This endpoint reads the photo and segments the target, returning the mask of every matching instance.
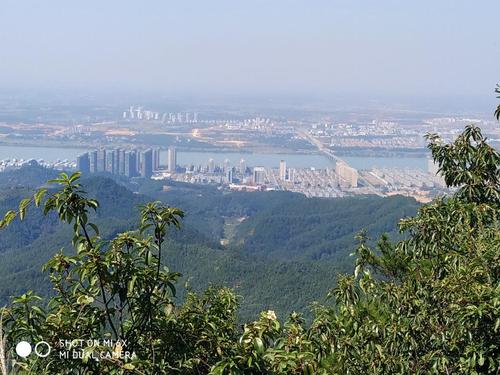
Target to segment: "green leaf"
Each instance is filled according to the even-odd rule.
[[[133,292],[136,280],[137,280],[137,275],[134,275],[128,283],[128,293],[131,294]]]
[[[5,227],[9,225],[15,218],[17,216],[17,212],[12,210],[8,210],[4,216],[4,218],[0,223],[0,229]]]
[[[254,340],[254,347],[257,353],[259,354],[263,354],[265,350],[264,344],[262,339],[260,337],[256,337]]]
[[[97,226],[93,223],[88,223],[88,224],[94,231],[97,236],[99,236],[99,230]]]
[[[24,220],[26,209],[30,203],[31,202],[31,198],[22,199],[19,205],[19,216],[20,220]]]
[[[91,304],[94,302],[94,298],[91,296],[81,295],[83,296],[78,297],[77,302],[78,304],[85,305]]]
[[[81,172],[77,172],[73,173],[69,179],[69,183],[72,183],[79,179],[81,176]],[[66,177],[67,179],[67,176]]]
[[[45,188],[41,188],[34,194],[34,198],[35,206],[38,207],[40,206],[41,201],[45,195],[47,191],[47,189]]]

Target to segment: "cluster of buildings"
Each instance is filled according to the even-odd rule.
[[[262,166],[248,167],[245,159],[241,159],[236,165],[231,165],[231,162],[226,158],[222,164],[217,164],[213,158],[210,158],[205,165],[198,165],[190,164],[181,166],[173,173],[169,170],[160,170],[152,177],[155,179],[169,179],[177,181],[198,184],[216,184],[223,185],[231,189],[242,190],[262,190],[269,186],[268,170]]]
[[[160,180],[166,179],[195,184],[217,184],[227,189],[248,191],[263,190],[281,190],[301,193],[309,197],[340,197],[353,194],[373,194],[384,195],[401,194],[411,196],[422,201],[429,200],[434,192],[445,190],[445,185],[441,177],[436,175],[436,164],[429,162],[428,171],[412,169],[378,168],[359,171],[340,159],[336,160],[334,168],[317,169],[313,168],[288,168],[285,160],[281,160],[276,169],[262,166],[249,167],[243,158],[233,166],[228,159],[219,164],[211,157],[206,163],[198,165],[190,164],[179,166],[177,162],[177,150],[171,146],[167,151],[166,165],[160,165],[160,153],[166,152],[158,148],[141,150],[133,149],[103,149],[87,152],[77,157],[76,168],[85,173],[96,173],[103,172],[130,177],[152,178]]]
[[[346,188],[354,188],[358,186],[358,172],[356,169],[349,166],[344,162],[337,160],[335,170],[338,180],[339,186]]]
[[[419,201],[425,203],[431,201],[434,196],[444,193],[449,191],[443,178],[438,172],[438,167],[432,159],[428,159],[428,170],[413,168],[373,168],[369,170],[365,170],[361,172],[363,180],[383,195],[403,195],[413,197]]]
[[[380,121],[374,120],[368,123],[353,123],[349,124],[345,123],[331,124],[313,124],[309,130],[309,134],[315,137],[330,148],[340,149],[344,148],[351,149],[393,149],[397,150],[404,149],[417,149],[425,147],[425,140],[421,129],[409,126],[401,126],[397,123],[390,121]]]
[[[330,168],[323,169],[309,168],[286,168],[286,161],[281,161],[278,169],[272,169],[269,171],[274,183],[279,189],[301,193],[309,197],[340,197],[345,195],[344,191],[348,191],[358,186],[358,171],[345,163],[338,160],[334,170]]]
[[[227,158],[222,165],[216,165],[213,159],[209,159],[207,165],[189,165],[184,168],[179,168],[177,172],[172,174],[166,172],[162,177],[162,173],[157,174],[154,178],[167,178],[177,181],[198,184],[218,184],[232,190],[252,191],[259,190],[282,190],[302,193],[309,197],[337,197],[344,196],[346,191],[350,191],[358,186],[358,171],[344,163],[339,162],[335,169],[293,168],[288,168],[285,160],[280,161],[278,168],[267,168],[263,166],[248,167],[245,160],[241,159],[237,165],[231,166]]]
[[[422,148],[424,145],[424,139],[419,135],[415,135],[411,136],[406,136],[373,137],[369,136],[365,138],[361,137],[344,138],[332,137],[329,146],[332,148],[363,148],[372,149],[376,148],[385,149],[391,148],[392,149],[411,149]]]
[[[252,170],[248,168],[245,160],[242,158],[236,166],[232,166],[227,158],[222,164],[218,165],[212,157],[203,165],[198,165],[190,164],[177,168],[177,171],[165,170],[161,170],[152,178],[159,179],[171,179],[177,181],[198,184],[213,184],[228,185],[236,183],[250,184],[254,184],[252,177]]]
[[[441,176],[434,175],[429,172],[420,169],[402,168],[374,168],[368,172],[373,177],[371,181],[373,185],[382,187],[389,191],[395,190],[416,188],[420,189],[429,188],[443,188],[446,186]]]
[[[328,122],[310,124],[307,132],[310,136],[314,137],[325,146],[334,149],[338,152],[347,152],[351,153],[355,150],[372,151],[382,153],[388,150],[402,152],[423,152],[428,142],[423,135],[429,133],[437,133],[447,142],[454,140],[467,124],[478,124],[489,139],[492,145],[499,144],[494,141],[499,138],[499,132],[497,124],[491,120],[478,118],[456,117],[420,118],[406,119],[402,118],[397,121],[380,120],[378,119],[367,121],[361,116],[358,120],[354,119],[350,123],[340,122],[336,123]]]
[[[196,184],[217,184],[232,190],[252,191],[259,190],[280,190],[300,193],[310,197],[340,197],[348,195],[375,194],[382,196],[397,194],[411,196],[422,202],[427,202],[438,192],[446,192],[446,185],[441,177],[436,174],[436,165],[429,161],[429,171],[416,169],[400,168],[377,168],[359,171],[341,160],[337,160],[334,168],[317,169],[313,168],[288,168],[285,160],[281,160],[277,168],[269,168],[261,166],[248,167],[243,158],[236,166],[231,166],[228,159],[221,165],[217,165],[213,159],[209,159],[206,165],[189,165],[184,168],[180,168],[174,173],[157,174],[154,178],[166,178],[178,181]]]
[[[216,121],[223,125],[226,130],[260,130],[258,131],[267,130],[274,127],[275,123],[268,118],[255,117],[257,118],[246,119],[244,120],[227,120],[222,122]]]
[[[145,110],[143,107],[139,106],[137,107],[131,106],[128,110],[124,111],[122,115],[123,119],[134,120],[142,120],[149,121],[153,120],[160,121],[163,123],[198,123],[198,113],[194,112],[163,113],[158,112],[149,110]]]
[[[63,170],[74,169],[76,164],[72,161],[66,160],[58,160],[54,162],[48,162],[42,159],[18,159],[14,158],[10,159],[0,160],[0,172],[8,171],[8,170],[21,168],[25,166],[33,165],[37,165],[52,169]]]
[[[286,178],[282,179],[283,175],[281,169],[272,169],[269,171],[279,190],[283,190],[295,192],[303,194],[308,197],[340,197],[345,195],[340,186],[338,178],[334,170],[330,169],[298,168],[300,169],[291,168],[288,170]]]
[[[84,173],[95,173],[106,172],[117,175],[122,175],[128,177],[136,177],[151,178],[154,172],[160,169],[160,148],[139,150],[111,149],[103,149],[87,152],[78,156],[76,163],[76,169]],[[175,172],[177,165],[177,154],[175,148],[172,147],[168,149],[167,168],[170,172]]]
[[[402,195],[411,196],[422,202],[429,202],[436,193],[446,191],[446,185],[441,176],[437,174],[437,165],[430,159],[427,170],[404,168],[375,168],[359,171],[340,160],[336,161],[335,168],[318,169],[312,168],[288,168],[285,160],[281,160],[277,168],[269,168],[262,166],[249,167],[243,158],[233,166],[228,159],[218,165],[212,157],[203,165],[190,164],[181,166],[177,165],[177,152],[174,147],[168,148],[164,165],[160,165],[160,154],[166,151],[157,148],[141,150],[135,149],[101,149],[83,153],[77,157],[76,163],[66,160],[49,163],[42,160],[9,159],[0,161],[0,172],[10,169],[16,169],[26,165],[39,165],[50,168],[62,170],[76,169],[84,173],[97,173],[104,172],[127,177],[136,177],[171,180],[196,184],[216,184],[232,190],[252,191],[263,190],[282,190],[300,193],[310,197],[339,197],[355,194]]]

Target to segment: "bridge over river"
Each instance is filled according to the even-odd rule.
[[[297,132],[300,137],[308,141],[316,147],[318,151],[337,163],[341,162],[350,167],[356,169],[352,167],[344,160],[339,157],[333,153],[333,151],[328,148],[324,146],[322,142],[314,137],[305,130],[300,128]],[[363,185],[367,187],[371,190],[373,194],[383,196],[373,185],[359,174],[358,175],[358,180],[362,181]]]

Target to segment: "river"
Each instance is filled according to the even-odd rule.
[[[314,168],[321,169],[334,167],[336,164],[325,156],[317,154],[277,154],[265,153],[261,154],[228,152],[220,152],[179,151],[177,157],[178,165],[196,164],[206,165],[211,157],[218,164],[222,164],[227,158],[232,165],[238,165],[242,158],[246,161],[247,166],[262,166],[270,168],[278,168],[280,160],[285,160],[288,167],[297,168]],[[58,160],[65,160],[74,161],[78,155],[86,151],[83,149],[48,147],[38,147],[6,146],[0,145],[0,160],[9,159],[42,159],[49,162],[54,162]],[[397,167],[402,168],[406,167],[425,170],[427,167],[427,158],[405,157],[366,157],[343,157],[343,159],[353,167],[359,169],[369,169],[375,167]],[[166,151],[162,151],[161,157],[162,163],[166,163]]]

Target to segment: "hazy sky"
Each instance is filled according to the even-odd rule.
[[[384,95],[447,95],[451,92],[491,97],[494,86],[500,79],[500,0],[439,0],[399,1],[317,0],[146,0],[141,1],[115,0],[0,0],[0,84],[4,89],[16,87],[145,90],[192,93],[313,94],[357,93],[366,92]]]

